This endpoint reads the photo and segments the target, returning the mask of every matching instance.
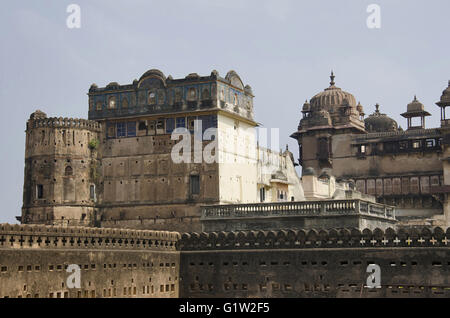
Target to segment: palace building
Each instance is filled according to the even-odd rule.
[[[425,120],[430,114],[425,110],[425,106],[415,97],[407,106],[406,112],[400,115],[407,119],[407,130],[402,130],[394,119],[382,113],[378,104],[372,114],[366,118],[362,104],[356,102],[355,97],[335,85],[335,77],[332,72],[330,86],[313,97],[303,105],[303,116],[297,130],[291,137],[298,140],[300,160],[304,174],[320,176],[330,174],[338,179],[352,182],[360,192],[375,196],[378,202],[397,207],[396,216],[404,225],[448,225],[450,218],[450,209],[448,194],[450,190],[449,165],[449,122],[446,118],[445,108],[450,105],[450,84],[444,91],[437,105],[441,108],[441,128],[426,128]]]
[[[200,209],[201,205],[291,201],[303,200],[303,195],[300,180],[295,171],[293,155],[288,151],[272,151],[258,146],[256,139],[252,89],[232,70],[223,79],[215,70],[208,77],[191,74],[182,79],[174,79],[158,70],[149,70],[128,86],[111,83],[102,89],[93,84],[89,90],[89,119],[48,118],[45,113],[38,111],[32,114],[27,124],[24,194],[23,209],[20,221],[27,223],[174,230],[181,231],[200,230]],[[216,133],[212,138],[200,140],[203,149],[215,140],[218,160],[209,163],[204,160],[176,163],[172,160],[171,152],[178,140],[172,140],[172,132],[178,128],[184,128],[195,135],[195,121],[201,122],[201,134],[214,127]],[[198,154],[193,146],[193,158]]]

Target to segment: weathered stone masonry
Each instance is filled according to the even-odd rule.
[[[449,243],[450,229],[445,232],[439,227],[433,230],[426,229],[420,230],[412,229],[408,231],[388,229],[384,231],[377,229],[373,231],[344,230],[278,231],[256,232],[184,234],[178,245],[181,250],[180,276],[183,278],[180,287],[180,297],[242,297],[246,298],[259,297],[450,297],[449,269],[450,265]],[[378,264],[381,269],[381,289],[369,289],[364,286],[369,275],[366,271],[368,264]]]
[[[314,230],[262,231],[178,234],[171,232],[164,232],[74,227],[65,228],[39,225],[0,225],[0,297],[72,297],[76,298],[93,297],[316,297],[450,297],[449,253],[450,229],[444,230],[438,227],[433,229],[367,230],[361,231],[354,229],[332,230]],[[365,289],[367,264],[378,264],[381,268],[381,289]],[[81,289],[68,289],[65,283],[69,274],[64,270],[68,264],[78,264],[81,268]]]
[[[146,298],[151,297],[178,297],[179,254],[176,250],[176,242],[179,237],[179,233],[109,229],[99,229],[80,227],[72,227],[66,228],[36,225],[0,225],[0,297],[57,298],[134,297]],[[67,289],[66,281],[69,274],[65,269],[71,264],[78,264],[81,269],[81,289]]]

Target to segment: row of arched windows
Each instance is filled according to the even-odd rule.
[[[150,105],[154,105],[158,104],[163,105],[166,99],[166,95],[164,90],[151,90],[147,95],[147,103]],[[187,96],[187,101],[194,101],[198,100],[198,92],[196,88],[192,87],[188,89]],[[107,109],[116,109],[118,104],[116,96],[110,96],[107,101]],[[211,100],[211,95],[210,91],[208,88],[204,88],[200,94],[201,100]],[[174,96],[174,102],[178,103],[182,101],[182,92],[180,89],[176,89]],[[129,107],[129,100],[125,97],[121,99],[121,107],[125,108]],[[97,101],[95,105],[96,110],[98,111],[102,110],[103,105],[103,101]],[[93,106],[91,102],[91,109]]]

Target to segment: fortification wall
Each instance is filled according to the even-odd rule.
[[[450,228],[446,232],[439,227],[433,230],[425,229],[397,230],[363,230],[300,231],[255,232],[184,234],[178,245],[181,251],[180,275],[182,279],[180,290],[181,297],[354,297],[450,297],[450,258],[449,249]],[[377,264],[381,270],[381,287],[372,289],[365,287],[369,275],[366,271],[369,264]]]
[[[82,227],[56,227],[37,225],[14,225],[2,224],[0,230],[0,297],[43,297],[60,298],[126,297],[154,298],[159,297],[178,297],[179,289],[179,254],[175,246],[179,237],[179,233],[147,231],[106,229],[98,229]],[[80,267],[81,288],[67,288],[67,278],[72,274],[65,271],[70,264],[76,264]]]

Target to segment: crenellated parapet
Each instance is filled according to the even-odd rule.
[[[90,130],[94,132],[101,132],[101,124],[95,121],[91,120],[73,118],[53,117],[50,118],[31,118],[27,124],[27,129],[38,128],[58,128],[79,129],[83,129]]]
[[[124,249],[139,250],[143,249],[158,250],[176,250],[176,244],[180,237],[179,233],[173,232],[119,229],[76,227],[63,227],[39,225],[20,225],[0,224],[0,248],[25,249],[41,248],[74,249]]]
[[[444,229],[437,227],[433,229],[427,228],[420,228],[400,229],[396,231],[389,227],[386,231],[377,228],[373,231],[366,229],[362,231],[355,229],[332,229],[328,230],[314,229],[308,231],[300,230],[262,231],[195,233],[186,233],[182,235],[177,248],[183,251],[206,250],[228,250],[251,249],[296,249],[331,248],[385,248],[408,247],[426,247],[430,248],[439,247],[450,247],[450,228]]]

